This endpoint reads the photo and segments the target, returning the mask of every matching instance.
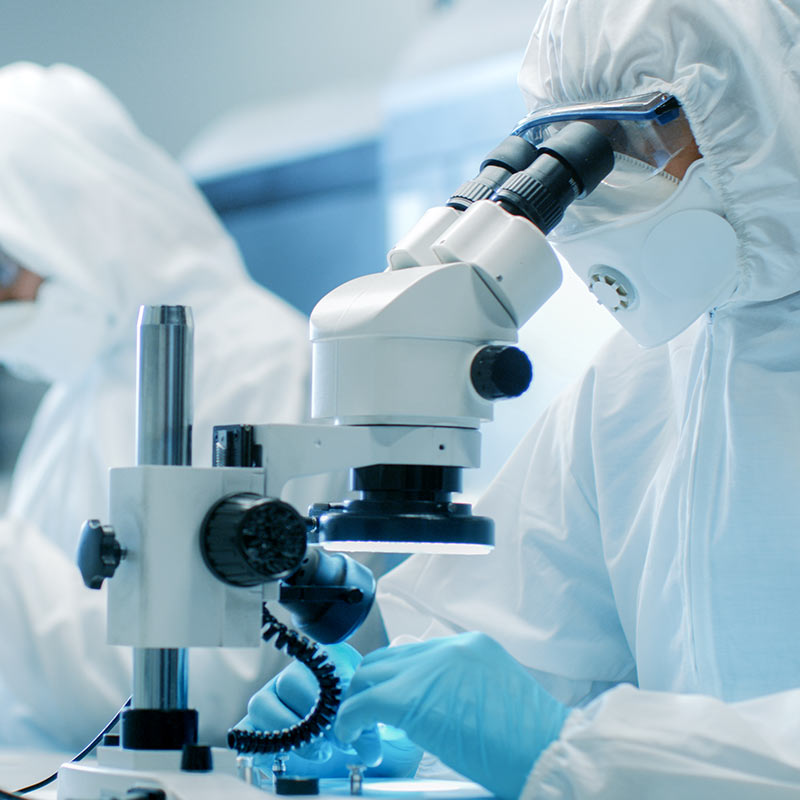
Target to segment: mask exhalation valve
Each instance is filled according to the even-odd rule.
[[[599,265],[591,271],[588,288],[601,304],[613,312],[629,310],[636,305],[637,297],[635,290],[629,280],[622,273],[612,268],[603,265]]]

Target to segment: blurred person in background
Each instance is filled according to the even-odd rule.
[[[130,694],[131,650],[105,645],[105,597],[84,587],[74,561],[80,527],[87,518],[107,518],[108,469],[135,463],[135,355],[137,314],[140,304],[190,305],[194,318],[194,464],[210,467],[212,425],[230,423],[299,423],[307,417],[310,357],[306,318],[248,277],[237,250],[198,190],[171,158],[139,132],[127,113],[102,85],[76,68],[19,63],[0,69],[0,361],[16,374],[49,382],[13,473],[7,516],[0,524],[0,697],[0,742],[75,748],[90,739]],[[190,703],[199,710],[203,740],[218,738],[240,715],[249,695],[274,671],[278,656],[265,646],[260,650],[197,650],[190,654]]]

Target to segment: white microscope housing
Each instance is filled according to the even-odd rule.
[[[464,185],[444,207],[431,209],[389,253],[387,270],[351,280],[322,298],[311,315],[313,424],[225,426],[215,430],[215,465],[206,469],[190,466],[191,396],[191,318],[171,319],[180,307],[145,308],[140,319],[138,466],[111,471],[110,527],[92,521],[82,564],[85,580],[93,589],[109,578],[108,642],[134,647],[133,707],[123,714],[121,746],[98,748],[98,765],[67,764],[59,771],[59,800],[113,797],[139,786],[156,787],[167,800],[262,796],[237,778],[234,754],[216,753],[214,772],[181,770],[181,746],[196,742],[196,713],[186,708],[185,647],[258,645],[264,599],[302,603],[307,593],[353,601],[353,574],[346,566],[325,585],[296,585],[303,557],[318,541],[324,549],[453,552],[486,552],[493,544],[492,521],[472,516],[470,506],[451,502],[463,469],[480,466],[480,423],[493,419],[493,401],[523,393],[533,376],[529,360],[516,346],[518,329],[559,288],[562,270],[545,237],[571,201],[591,191],[614,164],[608,143],[593,126],[573,122],[539,150],[513,135],[486,159],[478,176]],[[305,516],[278,499],[291,479],[350,468],[359,499],[324,498]],[[328,641],[347,635],[347,625]]]

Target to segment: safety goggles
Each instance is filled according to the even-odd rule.
[[[677,99],[663,91],[599,103],[562,105],[537,109],[524,118],[513,132],[538,147],[561,128],[575,121],[589,122],[607,137],[615,154],[615,166],[592,194],[575,202],[566,212],[563,222],[554,232],[556,236],[577,233],[609,219],[607,212],[615,215],[625,208],[628,213],[645,212],[658,205],[677,187],[679,180],[673,174],[679,156],[696,147],[692,131]]]
[[[641,162],[643,177],[669,168],[670,162],[686,148],[694,144],[693,136],[677,99],[661,91],[639,96],[592,104],[563,105],[537,109],[522,120],[513,132],[538,147],[558,130],[571,122],[582,121],[591,123],[607,137],[615,153]],[[606,182],[614,184],[613,170]]]
[[[20,267],[17,262],[0,248],[0,289],[4,289],[13,285],[19,275]]]

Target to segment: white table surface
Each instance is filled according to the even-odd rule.
[[[36,750],[19,750],[0,748],[0,788],[9,791],[14,791],[44,779],[57,770],[62,763],[73,755],[68,753]],[[47,787],[25,796],[37,800],[55,800],[56,796],[55,782]]]
[[[474,800],[490,798],[490,794],[480,787],[467,781],[435,779],[397,780],[383,779],[365,779],[362,796],[367,798],[393,800]],[[62,763],[70,758],[72,754],[45,751],[5,749],[0,749],[0,788],[10,792],[39,781],[57,770]],[[335,798],[350,797],[349,781],[344,779],[322,779],[320,783],[320,800],[331,800]],[[33,800],[57,800],[57,783],[26,795]],[[265,788],[264,797],[274,796],[271,790]],[[92,763],[90,757],[85,763]],[[237,800],[233,797],[223,800]]]

